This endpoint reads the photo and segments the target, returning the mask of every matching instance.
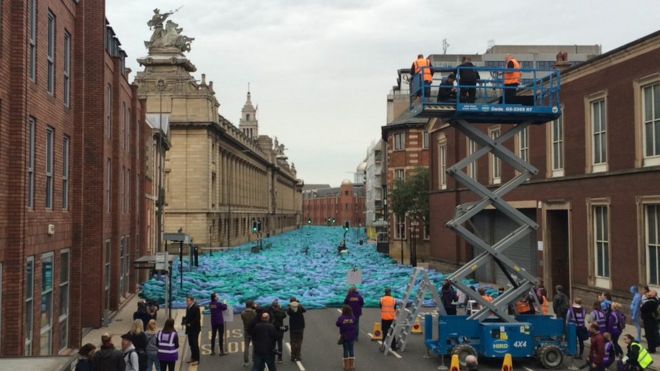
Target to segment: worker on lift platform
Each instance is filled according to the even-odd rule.
[[[412,63],[411,70],[413,73],[413,86],[417,86],[414,82],[415,81],[419,82],[419,88],[416,88],[416,96],[421,96],[421,88],[423,82],[424,94],[425,98],[430,96],[430,89],[433,79],[433,74],[431,62],[428,58],[424,58],[423,54],[418,54],[417,59]]]
[[[517,59],[510,55],[507,55],[505,59],[507,69],[513,69],[513,71],[504,73],[504,87],[505,85],[504,94],[504,104],[516,104],[517,87],[521,84],[522,73],[520,71],[521,66]]]
[[[476,99],[476,86],[481,78],[478,71],[476,69],[469,56],[464,56],[462,59],[462,63],[457,67],[456,73],[458,76],[458,82],[460,89],[460,103],[474,103]]]

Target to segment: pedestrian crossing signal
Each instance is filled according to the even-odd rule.
[[[349,230],[350,226],[348,221],[346,221],[344,225],[344,229],[347,231]]]
[[[307,221],[307,224],[310,225],[312,224],[312,221],[310,217]]]

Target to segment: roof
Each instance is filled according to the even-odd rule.
[[[562,75],[565,75],[577,70],[581,69],[589,65],[610,57],[628,49],[636,45],[660,36],[660,30],[659,30],[652,33],[618,47],[607,52],[596,56],[586,61],[570,67],[563,71],[562,70]]]

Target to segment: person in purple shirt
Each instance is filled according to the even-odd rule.
[[[219,355],[222,356],[227,355],[224,351],[224,331],[225,333],[224,324],[223,311],[227,310],[227,305],[219,301],[219,297],[215,292],[211,296],[211,301],[209,305],[211,316],[212,335],[211,336],[211,355],[215,354],[214,350],[215,346],[216,332],[219,336],[218,344],[219,342]]]
[[[364,299],[360,294],[355,286],[352,286],[349,290],[344,302],[345,305],[349,305],[351,307],[353,315],[355,318],[355,322],[356,332],[355,341],[358,342],[359,332],[359,321],[362,314],[362,309],[364,305]]]
[[[355,318],[353,315],[351,307],[345,304],[342,309],[342,313],[336,322],[336,326],[339,327],[340,338],[340,342],[343,347],[343,370],[350,370],[354,369],[355,358],[354,351],[354,343],[357,331],[355,324]]]

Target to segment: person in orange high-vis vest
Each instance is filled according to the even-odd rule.
[[[418,54],[417,59],[413,63],[411,67],[411,71],[413,74],[413,79],[420,79],[423,84],[424,92],[424,97],[429,99],[430,95],[430,89],[433,79],[432,65],[429,59],[424,57],[422,54]],[[417,97],[421,95],[421,87],[416,93]]]
[[[507,69],[512,69],[512,71],[508,71],[504,73],[504,83],[505,87],[504,92],[504,104],[516,104],[516,94],[517,88],[521,82],[522,74],[520,71],[521,66],[519,62],[514,58],[510,55],[507,55],[505,60]]]
[[[391,295],[391,289],[386,287],[385,291],[385,295],[380,299],[381,317],[381,324],[383,336],[383,340],[387,335],[388,331],[396,317],[396,306],[397,308],[396,300]],[[392,350],[395,350],[396,344],[396,339],[392,339]]]

